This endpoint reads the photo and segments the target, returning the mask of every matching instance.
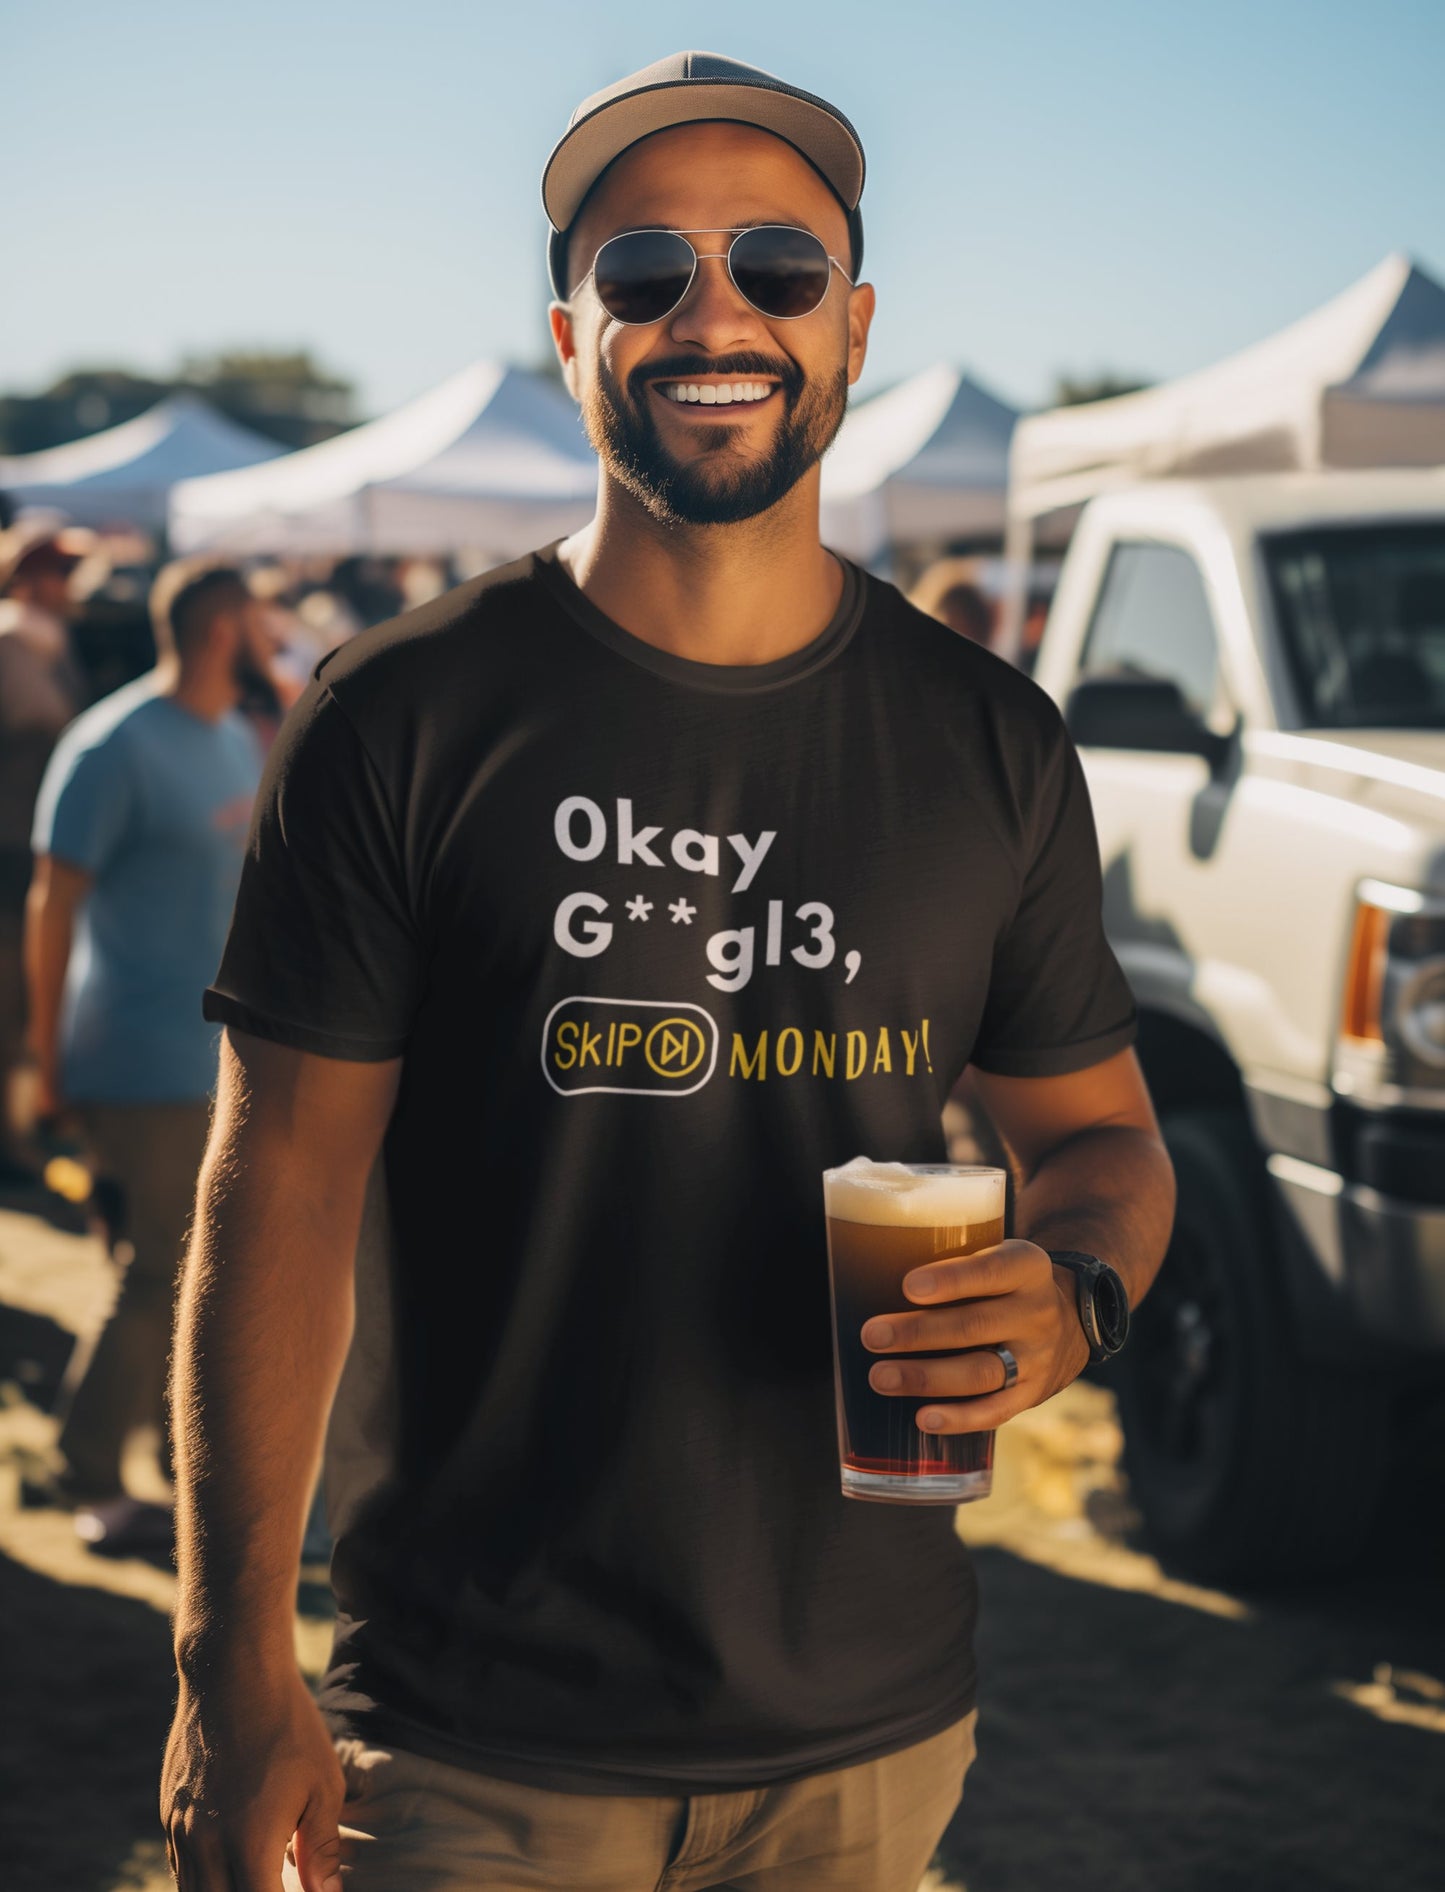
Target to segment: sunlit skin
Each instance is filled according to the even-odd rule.
[[[811,230],[846,267],[850,267],[846,213],[818,173],[784,140],[750,126],[711,121],[668,129],[643,140],[616,159],[588,200],[573,231],[570,255],[573,282],[584,275],[601,243],[623,231],[650,226],[689,230],[702,259],[683,304],[660,323],[633,326],[616,322],[603,311],[588,279],[566,306],[552,305],[551,328],[568,386],[586,410],[603,368],[624,392],[637,371],[686,358],[700,365],[686,377],[699,383],[778,379],[791,361],[815,385],[844,373],[850,386],[862,371],[875,300],[871,286],[851,288],[836,268],[819,309],[796,320],[769,321],[737,293],[722,259],[733,228],[756,222],[784,223]],[[768,663],[809,642],[826,627],[841,597],[842,570],[818,540],[819,468],[814,465],[778,505],[738,524],[682,529],[658,523],[603,463],[596,518],[562,545],[561,560],[589,598],[638,638],[697,661],[728,664]],[[645,395],[662,440],[681,463],[706,460],[721,428],[732,433],[723,460],[766,456],[784,419],[780,394],[750,407],[678,406],[650,384]],[[708,373],[706,363],[745,353],[777,363],[777,375]]]

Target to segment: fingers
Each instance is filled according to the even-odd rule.
[[[903,1280],[903,1291],[910,1301],[933,1303],[965,1299],[977,1299],[1029,1290],[1042,1285],[1051,1276],[1052,1265],[1045,1250],[1026,1240],[1011,1239],[967,1256],[945,1257],[912,1270]]]
[[[179,1892],[277,1892],[282,1883],[283,1845],[273,1836],[237,1833],[225,1837],[214,1824],[188,1827],[183,1815],[176,1815],[167,1832],[167,1856]],[[341,1881],[338,1873],[326,1887],[326,1892],[340,1892]],[[323,1878],[317,1878],[313,1892],[322,1892]]]
[[[167,1827],[167,1853],[179,1892],[231,1892],[235,1882],[218,1833],[213,1826],[188,1827],[185,1816],[177,1813]]]
[[[340,1803],[313,1800],[308,1805],[294,1835],[293,1848],[296,1870],[303,1892],[341,1892],[341,1845],[339,1833]]]
[[[965,1404],[920,1407],[915,1420],[921,1430],[935,1435],[990,1431],[1035,1403],[1035,1394],[1030,1390],[1020,1391],[1024,1378],[1022,1370],[1013,1386],[1004,1391],[1007,1375],[1002,1359],[989,1347],[940,1360],[892,1360],[877,1363],[870,1369],[869,1384],[881,1394],[929,1399],[952,1398],[965,1400]]]
[[[1027,1323],[1015,1302],[999,1297],[978,1301],[963,1301],[916,1312],[902,1312],[868,1320],[860,1332],[864,1344],[869,1350],[878,1352],[961,1350],[1009,1341],[1009,1345]]]
[[[1022,1379],[1008,1391],[970,1399],[964,1404],[922,1407],[915,1418],[919,1429],[931,1435],[971,1433],[994,1430],[1037,1403],[1034,1392],[1024,1390]]]
[[[876,1391],[883,1394],[929,1398],[965,1397],[975,1398],[1003,1390],[1006,1375],[1003,1362],[991,1348],[985,1348],[940,1359],[919,1360],[893,1359],[876,1363],[869,1370],[869,1384]]]

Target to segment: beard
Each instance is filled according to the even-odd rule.
[[[241,705],[262,709],[279,708],[279,703],[273,683],[266,671],[250,652],[243,649],[236,652],[231,665],[232,682]]]
[[[635,369],[624,388],[600,359],[596,380],[582,400],[585,430],[608,473],[662,525],[731,525],[759,515],[777,504],[821,457],[841,427],[847,400],[847,367],[811,382],[793,360],[777,361],[760,354],[740,352],[705,362],[681,356]],[[737,453],[744,427],[709,424],[697,458],[682,462],[665,446],[649,405],[648,384],[656,380],[687,380],[702,372],[739,379],[778,378],[783,412],[772,446],[760,457],[741,458]]]

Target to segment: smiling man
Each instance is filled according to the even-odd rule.
[[[968,1264],[925,1269],[875,1348],[874,1386],[911,1401],[923,1430],[986,1431],[1056,1392],[1120,1336],[1094,1319],[1098,1276],[1135,1302],[1159,1265],[1172,1212],[1172,1179],[1133,1054],[1134,1006],[1101,931],[1099,862],[1084,780],[1055,708],[1030,682],[821,546],[818,467],[863,364],[874,294],[860,282],[862,146],[837,109],[750,66],[695,52],[663,61],[583,103],[545,170],[556,348],[602,463],[596,517],[583,531],[349,644],[323,661],[272,753],[227,950],[205,1009],[227,1029],[177,1344],[180,1695],[162,1782],[162,1821],[186,1892],[272,1892],[280,1875],[309,1892],[553,1888],[558,1892],[913,1892],[958,1801],[975,1746],[974,1577],[948,1508],[854,1503],[840,1494],[820,1171],[856,1155],[936,1161],[943,1099],[968,1063],[1018,1163],[1018,1235]],[[339,1622],[318,1708],[295,1670],[290,1619],[306,1499],[334,1391],[326,1458]]]

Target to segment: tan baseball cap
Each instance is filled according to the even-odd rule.
[[[837,108],[759,68],[714,53],[689,51],[673,54],[589,96],[573,112],[568,129],[551,152],[542,177],[542,199],[553,233],[549,248],[549,267],[555,294],[565,295],[566,234],[593,184],[610,163],[628,147],[658,130],[689,122],[724,119],[755,125],[788,141],[818,170],[848,212],[854,276],[862,260],[862,226],[858,208],[865,177],[865,155],[856,129]]]
[[[81,563],[95,547],[95,535],[85,528],[59,527],[52,521],[35,519],[22,521],[0,534],[0,595],[4,595],[17,577],[42,567],[68,573]]]

